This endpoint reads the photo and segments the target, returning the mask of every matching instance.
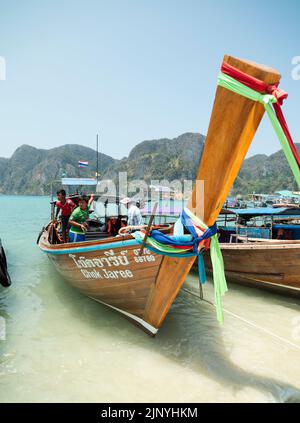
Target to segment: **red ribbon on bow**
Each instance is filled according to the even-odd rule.
[[[288,97],[288,93],[278,87],[278,84],[269,85],[262,81],[244,72],[225,62],[223,62],[221,67],[221,71],[225,74],[235,79],[239,82],[258,92],[265,94],[270,94],[274,96],[277,102],[273,104],[274,109],[278,120],[287,139],[290,147],[297,163],[300,169],[300,158],[296,148],[290,132],[286,121],[281,108],[284,100]]]

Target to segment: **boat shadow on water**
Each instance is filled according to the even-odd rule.
[[[260,357],[259,347],[252,352],[260,363],[260,376],[256,370],[255,360],[253,356],[248,370],[237,364],[230,357],[233,349],[240,348],[240,354],[247,351],[247,355],[252,342],[255,337],[260,338],[260,332],[253,333],[250,342],[246,338],[249,333],[235,322],[230,322],[226,317],[226,323],[233,328],[232,333],[225,332],[222,326],[216,321],[215,310],[206,303],[200,301],[200,299],[183,291],[179,294],[164,324],[155,338],[151,338],[136,328],[122,316],[107,307],[101,305],[82,295],[73,289],[52,269],[53,273],[52,286],[57,301],[66,303],[64,305],[76,320],[80,317],[81,324],[88,325],[97,337],[102,336],[112,338],[118,342],[146,349],[154,354],[158,354],[193,372],[220,385],[220,392],[231,390],[232,400],[241,391],[250,388],[261,394],[262,401],[287,402],[300,402],[300,390],[288,382],[271,377],[263,375],[263,359],[268,360],[268,356]],[[199,391],[199,402],[203,396]],[[218,401],[217,397],[213,401]],[[222,398],[218,400],[222,402]]]
[[[255,359],[249,360],[251,365],[243,367],[246,360],[242,359],[243,365],[239,365],[234,362],[230,355],[236,356],[235,349],[239,349],[239,354],[248,354],[252,344],[244,338],[250,333],[241,328],[240,322],[229,322],[228,316],[225,316],[225,325],[231,325],[231,329],[224,331],[215,318],[215,310],[209,305],[190,295],[183,293],[177,298],[167,323],[162,329],[160,334],[161,338],[160,342],[165,352],[176,360],[187,364],[190,368],[199,373],[213,379],[226,390],[231,389],[233,399],[238,392],[247,388],[251,388],[261,393],[263,398],[269,397],[269,401],[282,402],[300,402],[300,390],[291,384],[278,379],[258,374],[254,363]],[[259,372],[263,374],[263,358],[259,357],[260,351],[253,351],[260,364]],[[257,332],[254,336],[260,337],[261,333]],[[168,339],[164,339],[167,334]],[[265,367],[269,367],[267,362]]]

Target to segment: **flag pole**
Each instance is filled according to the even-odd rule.
[[[96,142],[96,150],[97,154],[96,167],[96,179],[98,185],[98,179],[99,163],[99,159],[98,148],[99,144],[98,139],[98,135],[97,133]]]

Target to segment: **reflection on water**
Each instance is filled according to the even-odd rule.
[[[13,285],[10,289],[0,289],[0,315],[6,318],[7,332],[5,341],[0,341],[0,402],[11,401],[146,401],[183,401],[210,402],[215,401],[300,402],[300,373],[298,363],[300,356],[300,340],[295,337],[294,323],[299,313],[299,300],[285,298],[254,289],[233,285],[224,300],[224,307],[235,315],[225,313],[225,323],[222,328],[217,322],[214,308],[185,291],[180,293],[158,335],[154,338],[150,338],[113,311],[83,296],[67,285],[55,271],[46,256],[42,255],[35,244],[37,232],[48,216],[47,198],[1,197],[0,234],[7,249]],[[197,277],[191,273],[184,286],[197,295],[198,287]],[[205,297],[210,300],[213,296],[212,286],[209,282],[205,288]],[[13,223],[8,217],[8,206],[16,211]],[[253,322],[257,327],[250,326],[245,321]],[[281,339],[273,337],[270,333],[278,335]],[[283,340],[295,343],[294,347]],[[268,333],[261,331],[262,326]]]

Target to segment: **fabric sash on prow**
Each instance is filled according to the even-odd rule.
[[[264,114],[264,107],[260,103],[252,101],[220,86],[217,89],[207,136],[197,176],[197,181],[204,181],[204,196],[201,195],[201,182],[194,187],[200,187],[198,195],[195,188],[188,206],[191,211],[205,222],[207,226],[213,225],[230,191],[254,136]],[[195,258],[174,258],[164,257],[157,278],[156,283],[151,293],[144,315],[144,320],[158,329],[161,325],[181,286],[190,270]],[[224,56],[224,61],[248,74],[253,76],[270,85],[280,82],[280,74],[275,70],[262,65],[228,56]]]

